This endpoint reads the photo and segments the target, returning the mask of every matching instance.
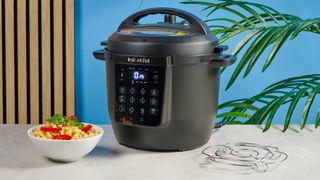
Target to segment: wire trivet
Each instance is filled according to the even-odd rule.
[[[218,170],[226,172],[243,173],[264,172],[277,168],[279,164],[287,159],[288,155],[275,146],[271,146],[261,145],[253,143],[242,143],[230,144],[222,144],[205,148],[201,153],[206,156],[206,159],[200,163],[201,166]]]

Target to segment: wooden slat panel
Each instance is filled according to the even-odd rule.
[[[73,115],[75,114],[74,110],[75,110],[74,104],[75,102],[75,86],[74,77],[75,73],[74,68],[74,0],[66,0],[66,52],[66,102],[66,112],[68,116]]]
[[[6,102],[7,120],[7,124],[11,124],[15,123],[15,85],[14,80],[15,82],[14,65],[15,65],[14,60],[14,0],[5,0],[5,25],[6,51],[6,55],[5,59],[6,63]]]
[[[27,122],[27,74],[26,67],[27,69],[26,54],[26,2],[27,1],[23,0],[21,1],[17,1],[17,29],[18,47],[17,45],[18,51],[18,55],[17,53],[18,59],[18,98],[18,107],[19,111],[18,116],[18,120],[19,124],[26,124]]]
[[[51,116],[51,68],[50,43],[50,0],[42,0],[41,6],[41,12],[42,20],[41,24],[42,28],[42,55],[41,59],[42,63],[42,112],[43,119],[46,119]]]
[[[39,52],[38,34],[39,36],[38,27],[38,0],[30,0],[29,3],[30,13],[29,17],[30,17],[29,23],[30,21],[30,99],[31,123],[35,124],[40,122],[39,121],[39,67],[39,54],[38,50]]]
[[[74,50],[74,0],[0,0],[0,84],[0,122],[24,124],[28,122],[28,115],[30,115],[30,122],[34,124],[38,124],[41,116],[44,119],[50,117],[53,109],[55,113],[66,113],[66,115],[73,115],[75,111]],[[3,21],[3,13],[5,13],[5,23]],[[5,30],[4,37],[2,30]],[[5,8],[5,12],[1,10]],[[1,46],[5,43],[5,47]],[[5,73],[2,69],[5,68]],[[1,6],[5,4],[4,8]],[[18,117],[15,117],[17,113]]]
[[[0,0],[0,11],[1,9],[0,16],[0,47],[1,45],[0,52],[0,124],[2,124],[4,119],[3,114],[3,86],[4,88],[3,83],[2,79],[3,79],[2,75],[3,71],[3,61],[2,56],[3,58],[2,49],[3,49],[2,44],[3,46],[2,37],[2,29],[3,25],[2,18],[2,0]]]
[[[54,107],[55,113],[63,113],[63,69],[62,44],[62,0],[55,0],[53,1],[53,5],[54,13],[53,11],[54,21],[53,29],[54,37],[54,88]]]

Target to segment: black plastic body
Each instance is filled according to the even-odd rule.
[[[123,56],[114,56],[115,61],[119,62],[115,66],[116,70],[115,75],[116,80],[115,89],[116,89],[115,96],[115,121],[120,124],[133,125],[149,126],[154,127],[161,125],[162,121],[162,112],[164,89],[164,81],[166,68],[165,64],[150,64],[146,65],[142,63],[135,63],[121,62],[120,58],[126,60],[131,57],[130,61],[137,60],[137,58],[128,56],[129,57]],[[150,58],[144,60],[150,61]],[[161,59],[159,56],[157,59]]]
[[[156,8],[142,11],[134,14],[122,22],[118,30],[106,41],[101,44],[107,47],[103,50],[95,51],[94,55],[97,59],[105,60],[106,65],[108,97],[108,109],[114,133],[119,143],[132,147],[150,150],[178,151],[194,149],[206,143],[210,138],[216,115],[218,103],[220,72],[221,67],[230,65],[235,62],[235,56],[221,54],[227,46],[220,46],[216,37],[212,35],[204,22],[188,12],[169,8]],[[118,31],[124,28],[171,28],[170,25],[139,25],[139,19],[149,14],[162,13],[181,17],[188,21],[189,27],[171,27],[175,30],[186,30],[194,34],[178,37],[167,37],[152,35],[123,34]],[[155,89],[159,90],[157,107],[158,111],[157,116],[144,116],[144,121],[140,123],[141,113],[134,114],[136,110],[142,108],[148,109],[153,106],[146,106],[138,102],[129,103],[131,96],[137,100],[144,97],[148,102],[151,98],[150,94],[146,96],[125,94],[126,102],[119,103],[119,97],[123,95],[119,90],[121,86],[128,88],[135,87],[135,93],[143,88],[149,89]],[[154,71],[158,71],[159,84],[155,86],[150,86],[154,81]],[[137,71],[141,77],[137,76],[136,79],[132,79],[132,72]],[[126,110],[119,112],[120,105],[126,105]],[[135,109],[133,114],[127,109],[131,107]],[[136,80],[139,82],[131,82]]]
[[[164,86],[163,103],[161,115],[161,123],[157,126],[143,126],[136,124],[132,125],[124,124],[116,122],[116,102],[115,100],[117,88],[115,79],[117,75],[115,70],[118,63],[112,60],[107,60],[106,65],[108,84],[108,108],[114,132],[119,143],[132,147],[150,150],[187,150],[196,148],[206,143],[210,137],[215,118],[218,101],[220,68],[210,68],[209,63],[201,63],[186,65],[171,66],[166,67],[165,84]]]

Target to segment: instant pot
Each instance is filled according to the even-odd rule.
[[[120,144],[132,147],[149,150],[163,150],[173,151],[190,150],[204,145],[210,138],[214,124],[218,103],[220,68],[235,63],[235,56],[222,54],[227,47],[218,44],[218,40],[210,31],[206,24],[196,16],[188,12],[171,8],[153,8],[140,11],[126,18],[108,39],[100,44],[106,47],[102,50],[98,50],[93,53],[96,58],[106,62],[108,104],[108,109],[115,137]],[[164,17],[162,22],[152,23],[142,23],[141,19],[153,14],[160,14]]]

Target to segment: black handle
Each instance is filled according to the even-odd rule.
[[[218,57],[219,58],[212,59],[209,66],[211,67],[209,68],[218,68],[228,66],[234,64],[236,60],[236,56],[232,55],[223,54]]]
[[[187,30],[190,32],[194,33],[209,34],[211,33],[207,25],[200,19],[196,16],[186,11],[181,10],[173,8],[166,8],[162,7],[164,8],[152,8],[143,10],[133,14],[127,18],[122,22],[118,28],[118,30],[129,28],[138,27],[150,27],[154,26],[159,27],[166,27],[174,29]],[[148,15],[157,14],[161,14],[178,16],[179,17],[187,21],[189,25],[189,26],[185,27],[171,26],[167,24],[147,25],[145,25],[139,24],[139,20]]]
[[[102,50],[97,50],[93,52],[94,57],[99,60],[105,60],[104,54],[104,52],[105,54],[104,49],[100,49]]]

